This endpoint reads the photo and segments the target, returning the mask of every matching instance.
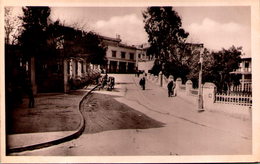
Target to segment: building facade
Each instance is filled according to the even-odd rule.
[[[119,36],[115,38],[105,37],[106,36],[101,36],[102,41],[107,47],[106,57],[107,59],[107,64],[105,68],[108,73],[133,73],[137,71],[138,63],[139,60],[146,57],[146,51],[144,48],[137,46],[131,46],[121,42],[121,40]]]
[[[247,57],[249,58],[242,58],[238,69],[237,69],[230,73],[232,74],[239,75],[240,77],[240,84],[235,86],[236,85],[231,86],[231,91],[244,92],[252,92],[252,66],[251,57]]]

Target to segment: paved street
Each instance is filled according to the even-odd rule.
[[[201,113],[197,111],[197,106],[182,98],[176,97],[167,98],[167,91],[149,82],[147,83],[146,90],[142,90],[138,84],[139,80],[133,75],[121,75],[115,74],[116,84],[114,91],[95,91],[94,95],[104,94],[113,99],[110,104],[109,108],[114,108],[117,101],[138,112],[139,115],[145,115],[146,120],[154,120],[150,122],[162,123],[158,127],[150,126],[143,128],[128,127],[124,129],[124,126],[116,128],[89,131],[90,127],[89,119],[87,121],[86,130],[79,138],[59,145],[38,150],[17,153],[14,155],[49,155],[62,156],[66,155],[70,156],[115,155],[228,155],[251,154],[252,140],[251,120],[244,120],[221,114],[206,111]],[[109,113],[103,114],[108,116]]]

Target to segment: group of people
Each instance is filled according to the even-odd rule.
[[[175,81],[174,83],[173,78],[171,75],[169,78],[170,80],[167,85],[168,93],[168,97],[172,97],[176,96],[175,88],[176,86]],[[145,90],[145,86],[146,82],[145,76],[144,76],[140,79],[139,84],[143,90]]]
[[[99,82],[98,83],[100,84],[100,88],[98,89],[104,89],[106,85],[107,89],[108,90],[112,90],[114,88],[115,82],[115,78],[113,77],[108,77],[108,76],[107,72],[104,76],[99,78]]]

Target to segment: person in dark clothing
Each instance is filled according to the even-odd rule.
[[[143,82],[142,87],[144,91],[145,89],[145,84],[146,80],[145,82],[145,77],[141,78],[143,79]]]
[[[168,90],[168,97],[175,96],[174,92],[175,86],[175,84],[172,79],[168,84],[167,86]]]
[[[167,86],[168,90],[168,97],[171,97],[173,94],[173,81],[171,80],[168,84]]]
[[[108,77],[107,73],[103,76],[102,81],[101,88],[103,89],[107,84]]]
[[[145,90],[145,77],[142,77],[140,80],[139,84],[140,84],[143,90]]]

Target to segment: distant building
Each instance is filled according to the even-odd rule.
[[[140,46],[129,45],[122,43],[119,35],[118,34],[116,38],[107,37],[105,36],[101,36],[101,39],[103,43],[107,46],[107,51],[106,56],[107,60],[107,64],[105,68],[108,73],[133,73],[136,71],[138,64],[138,60],[146,58],[146,50],[145,50]]]
[[[252,72],[251,57],[246,57],[248,58],[242,58],[240,63],[239,68],[229,73],[232,74],[239,75],[240,77],[240,84],[236,86],[234,84],[231,88],[231,91],[246,92],[251,92],[252,90]]]
[[[137,47],[137,57],[136,61],[137,69],[145,72],[148,73],[149,70],[153,67],[154,61],[153,56],[151,56],[147,54],[147,50],[149,46],[149,44],[143,44]]]
[[[144,44],[137,46],[137,53],[136,51],[137,57],[136,56],[137,62],[150,61],[152,60],[152,56],[151,56],[147,54],[147,50],[150,45],[146,43],[147,44]]]

